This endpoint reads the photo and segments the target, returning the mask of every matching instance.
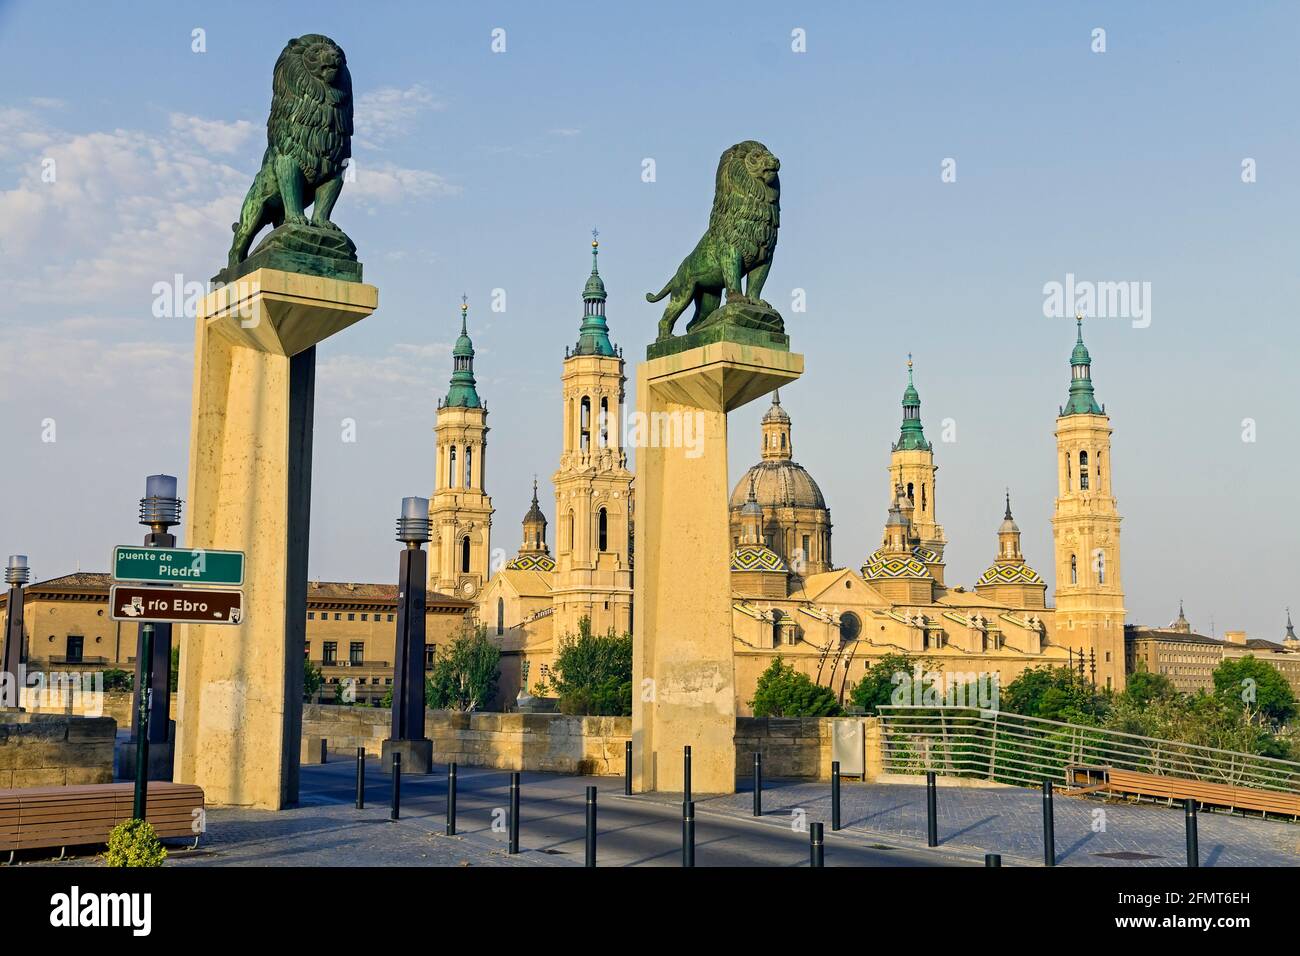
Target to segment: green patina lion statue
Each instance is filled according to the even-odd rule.
[[[242,204],[239,222],[233,223],[234,237],[228,256],[231,269],[246,259],[254,236],[267,224],[278,227],[283,223],[299,226],[311,225],[342,234],[329,217],[343,187],[344,161],[350,157],[353,128],[352,82],[343,50],[331,39],[321,34],[309,34],[290,40],[275,63],[273,78],[273,98],[267,126],[268,144],[260,168]],[[310,222],[303,211],[308,205],[314,206]]]
[[[674,325],[689,304],[694,303],[695,311],[687,326],[688,333],[706,322],[722,302],[724,289],[727,303],[742,303],[771,309],[760,297],[772,262],[779,226],[779,161],[762,143],[750,140],[734,145],[724,152],[717,168],[715,193],[708,229],[660,293],[645,295],[648,302],[656,302],[671,294],[658,328],[658,341],[672,337]]]

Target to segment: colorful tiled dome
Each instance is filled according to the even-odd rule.
[[[732,553],[730,561],[730,571],[753,571],[783,573],[788,573],[789,569],[784,560],[772,550],[762,545],[752,544],[745,544],[735,549]]]
[[[862,575],[869,580],[894,579],[929,579],[931,576],[928,570],[920,561],[910,556],[905,557],[894,555],[871,560],[862,569]]]
[[[1041,585],[1045,583],[1039,574],[1032,568],[1025,564],[1011,565],[999,565],[995,564],[987,569],[977,581],[977,585],[1016,584],[1028,584]]]
[[[506,565],[507,570],[544,571],[549,572],[555,570],[556,562],[549,554],[531,554],[517,556]]]

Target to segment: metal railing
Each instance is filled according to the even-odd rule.
[[[932,770],[949,776],[972,777],[1021,786],[1038,786],[1046,779],[1068,783],[1065,768],[1072,765],[1103,766],[1163,776],[1291,793],[1300,792],[1300,762],[1278,759],[998,711],[982,711],[977,708],[901,706],[878,706],[883,733],[883,769],[888,773],[918,776]]]

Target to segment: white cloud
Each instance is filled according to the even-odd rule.
[[[228,122],[217,120],[210,120],[178,113],[172,113],[170,119],[173,130],[188,136],[208,152],[224,154],[240,153],[249,139],[264,129],[246,120]]]
[[[426,112],[444,110],[446,105],[423,86],[418,84],[407,88],[386,87],[366,92],[357,97],[354,108],[355,137],[358,144],[369,148],[380,148],[385,141],[403,134],[418,115]]]
[[[459,195],[462,188],[451,183],[443,176],[430,170],[421,170],[401,167],[390,164],[370,165],[362,161],[356,164],[355,181],[347,184],[345,193],[366,202],[381,203],[397,203],[412,198],[445,197]]]

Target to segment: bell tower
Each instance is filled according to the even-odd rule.
[[[1110,419],[1096,401],[1090,374],[1091,357],[1082,339],[1082,316],[1077,318],[1077,340],[1071,356],[1071,380],[1068,402],[1061,408],[1056,423],[1058,490],[1052,522],[1056,565],[1056,602],[1054,644],[1095,651],[1098,686],[1122,690],[1125,685],[1124,627],[1125,613],[1121,574],[1120,517],[1111,484]]]
[[[936,498],[936,467],[931,443],[925,437],[920,415],[921,401],[913,380],[913,362],[910,353],[907,361],[908,383],[902,398],[903,418],[898,441],[891,446],[890,481],[902,486],[903,495],[910,504],[909,522],[923,554],[919,556],[939,585],[943,585],[943,563],[946,540],[942,526],[937,523]]]
[[[453,370],[447,395],[439,402],[435,427],[436,443],[435,488],[430,500],[431,537],[428,589],[468,600],[476,598],[489,576],[492,503],[484,488],[487,409],[477,393],[473,368],[474,349],[467,331],[467,299],[462,296],[462,328],[453,350]]]
[[[625,378],[623,354],[610,342],[605,312],[606,290],[598,270],[598,231],[592,230],[592,269],[583,291],[583,314],[577,345],[566,351],[562,375],[563,428],[561,464],[553,477],[556,496],[556,566],[554,578],[555,635],[577,634],[580,618],[589,616],[593,633],[630,633],[632,625],[632,534],[633,524],[632,473],[628,470],[622,431]]]

